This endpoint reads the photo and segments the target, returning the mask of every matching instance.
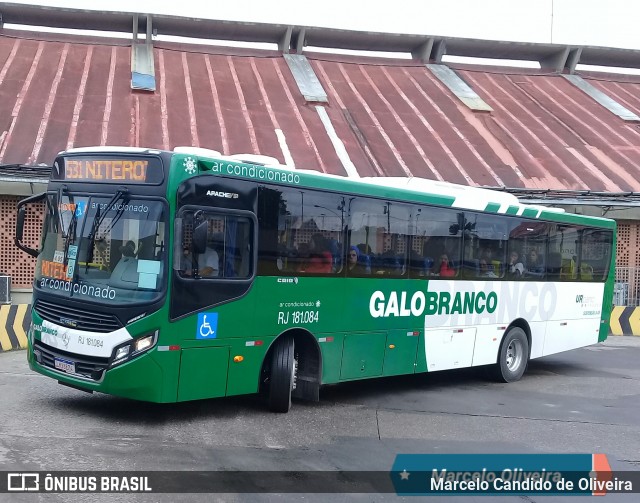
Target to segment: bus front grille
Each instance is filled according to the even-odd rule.
[[[69,375],[80,377],[99,382],[102,378],[105,370],[108,366],[109,358],[80,355],[60,350],[45,344],[38,340],[34,340],[33,349],[35,357],[39,364],[48,368],[55,370],[55,359],[60,358],[68,361],[72,361],[75,365],[75,373]]]
[[[67,326],[75,329],[101,333],[105,333],[114,331],[122,327],[122,325],[114,314],[106,313],[100,313],[47,301],[39,300],[36,301],[34,308],[40,317],[46,320],[63,326]]]

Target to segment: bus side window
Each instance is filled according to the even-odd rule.
[[[509,253],[507,267],[507,278],[530,281],[539,281],[544,278],[546,269],[546,258],[549,224],[520,218],[513,218],[511,226],[508,245]],[[515,252],[513,260],[510,255]]]
[[[296,275],[300,273],[314,275],[327,275],[339,273],[343,265],[343,234],[346,216],[344,196],[309,189],[301,190],[285,187],[261,186],[259,190],[258,204],[259,240],[258,273],[262,275]]]
[[[609,272],[612,250],[612,231],[608,230],[594,229],[585,229],[582,235],[581,260],[579,268],[579,279],[582,281],[606,281]]]
[[[357,246],[359,253],[360,268],[367,269],[369,265],[362,262],[370,261],[371,275],[401,277],[407,275],[407,257],[409,253],[409,229],[413,218],[411,214],[413,208],[405,204],[363,197],[359,197],[352,200],[349,209],[349,226],[351,245]]]
[[[464,215],[448,208],[424,207],[416,207],[413,211],[410,228],[412,237],[410,256],[410,273],[412,278],[440,276],[442,267],[442,256],[447,255],[448,270],[444,277],[455,277],[458,273],[462,264],[461,260],[462,250],[463,221]]]

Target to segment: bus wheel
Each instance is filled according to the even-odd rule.
[[[285,336],[277,340],[273,349],[270,367],[270,375],[268,397],[268,403],[270,411],[287,413],[291,407],[291,394],[296,385],[297,363],[294,352],[295,349],[293,336]]]
[[[495,376],[498,381],[505,382],[513,382],[519,380],[525,372],[528,363],[529,347],[528,341],[525,333],[523,329],[519,327],[513,327],[506,334],[502,342],[497,363],[495,367]]]

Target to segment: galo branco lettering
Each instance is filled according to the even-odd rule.
[[[466,314],[470,313],[481,314],[485,312],[492,313],[496,310],[498,303],[498,297],[496,292],[457,292],[453,293],[445,292],[429,292],[416,291],[409,297],[410,293],[403,291],[399,292],[393,291],[386,296],[383,291],[375,291],[371,296],[369,303],[370,315],[375,318],[384,317],[402,317],[428,315],[455,314]]]

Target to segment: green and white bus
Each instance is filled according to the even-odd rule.
[[[153,402],[174,402],[263,392],[272,411],[287,412],[293,397],[318,401],[320,386],[353,380],[487,365],[504,382],[519,380],[531,359],[597,343],[607,338],[614,279],[615,221],[572,214],[557,209],[521,204],[511,194],[414,178],[348,178],[278,165],[276,159],[252,155],[225,156],[215,151],[184,147],[169,151],[135,148],[98,147],[67,150],[56,157],[47,192],[19,202],[15,244],[37,258],[28,353],[30,368],[71,387]],[[34,204],[44,205],[44,229],[40,244],[27,243],[23,233]]]

